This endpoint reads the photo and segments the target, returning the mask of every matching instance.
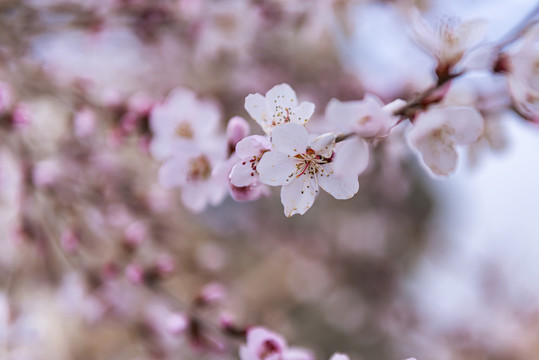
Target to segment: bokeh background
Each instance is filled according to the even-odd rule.
[[[347,352],[353,360],[426,359],[528,360],[539,358],[539,291],[536,280],[539,269],[539,230],[536,207],[539,202],[538,128],[508,114],[503,120],[504,146],[483,150],[473,158],[462,152],[461,168],[448,180],[432,180],[420,166],[403,141],[404,127],[377,147],[367,172],[360,177],[360,193],[351,200],[338,201],[323,193],[305,216],[284,217],[277,190],[271,196],[252,203],[237,203],[230,199],[197,215],[182,207],[178,190],[165,190],[156,182],[159,163],[148,154],[150,108],[175,87],[186,87],[221,104],[223,129],[231,116],[248,116],[242,105],[247,94],[266,91],[277,83],[291,83],[300,98],[317,104],[311,127],[322,126],[324,109],[330,98],[359,99],[368,91],[387,101],[409,98],[432,83],[435,64],[408,36],[408,11],[416,5],[430,21],[445,16],[489,20],[487,41],[497,41],[538,5],[534,0],[429,1],[279,0],[199,0],[121,1],[1,0],[0,5],[0,125],[0,359],[239,359],[237,350],[243,339],[223,333],[222,324],[265,326],[284,335],[291,344],[311,349],[322,360],[336,351]]]

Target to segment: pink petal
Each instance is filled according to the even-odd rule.
[[[238,157],[242,159],[249,158],[253,156],[259,156],[264,150],[268,150],[271,148],[271,144],[268,138],[264,136],[256,135],[253,135],[246,137],[237,143],[235,151]]]
[[[255,170],[252,169],[250,162],[246,161],[240,160],[232,169],[230,173],[230,182],[235,186],[240,187],[244,187],[250,185],[253,181],[257,181],[259,179],[258,174]]]

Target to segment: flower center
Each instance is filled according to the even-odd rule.
[[[261,347],[259,354],[259,358],[263,360],[264,359],[276,353],[279,353],[281,350],[279,346],[275,341],[271,340],[267,340],[265,341],[264,341]]]
[[[193,129],[192,128],[190,124],[184,121],[185,122],[181,122],[176,128],[175,131],[176,135],[182,138],[188,139],[192,139],[194,135]]]
[[[189,164],[189,169],[187,177],[189,181],[197,181],[204,180],[208,179],[211,175],[212,170],[211,165],[208,159],[205,155],[201,155],[192,159]]]
[[[305,153],[295,155],[294,157],[299,160],[296,164],[296,169],[295,173],[297,179],[302,175],[306,174],[312,178],[314,178],[316,174],[324,172],[322,165],[330,162],[332,160],[330,158],[326,158],[320,155],[317,155],[313,149],[309,147]]]

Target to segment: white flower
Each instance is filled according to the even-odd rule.
[[[348,101],[342,102],[336,99],[331,99],[327,106],[325,114],[326,118],[339,133],[354,133],[364,138],[369,138],[382,137],[387,135],[391,127],[397,123],[399,117],[394,115],[393,112],[405,104],[405,101],[398,99],[391,103],[386,105],[377,97],[371,94],[367,94],[363,100],[357,101]]]
[[[446,176],[455,171],[457,165],[458,157],[456,149],[456,145],[468,145],[476,141],[481,136],[483,129],[483,119],[480,113],[474,107],[458,106],[448,106],[435,108],[421,114],[417,117],[411,130],[408,134],[408,140],[411,147],[415,150],[422,159],[425,165],[431,170],[434,175],[441,176]]]
[[[530,119],[539,122],[539,26],[535,26],[527,35],[520,49],[510,59],[510,71],[508,75],[508,79],[510,90],[516,106],[525,116],[529,116]]]
[[[263,155],[257,167],[262,183],[274,186],[281,186],[281,201],[284,206],[284,212],[289,217],[295,214],[304,214],[312,205],[318,193],[320,187],[337,199],[349,199],[358,191],[359,185],[357,175],[346,175],[336,174],[333,167],[332,158],[335,146],[335,133],[327,133],[317,137],[310,141],[308,132],[304,127],[296,124],[286,124],[274,128],[272,136],[272,150]]]
[[[441,18],[435,30],[421,15],[418,9],[414,8],[411,13],[411,17],[412,37],[427,53],[435,56],[439,63],[446,71],[454,67],[463,58],[464,54],[483,39],[486,29],[486,21],[480,20],[462,22],[457,18]]]
[[[303,125],[309,120],[313,113],[315,107],[313,103],[305,101],[298,104],[296,94],[292,88],[287,84],[281,84],[275,86],[266,93],[265,97],[258,93],[248,95],[245,100],[245,108],[249,114],[263,129],[266,134],[270,135],[274,127],[286,123],[293,123]]]
[[[225,175],[220,170],[220,166],[226,159],[226,141],[224,137],[214,137],[213,140],[214,149],[201,149],[194,144],[190,147],[180,146],[173,149],[174,155],[166,160],[159,172],[159,182],[164,188],[182,187],[182,201],[187,208],[194,212],[200,212],[209,204],[214,206],[219,204],[224,198],[228,189],[228,181]]]
[[[156,159],[163,160],[172,155],[174,147],[185,147],[189,148],[196,144],[200,147],[204,148],[208,146],[213,146],[212,143],[218,132],[220,113],[218,107],[215,103],[210,101],[197,99],[196,94],[189,90],[181,88],[177,88],[172,91],[164,102],[153,107],[150,116],[150,125],[153,135],[150,150],[152,154]]]
[[[309,352],[299,348],[288,348],[286,341],[283,337],[262,327],[252,327],[247,334],[247,344],[240,347],[240,360],[313,360],[313,356]]]

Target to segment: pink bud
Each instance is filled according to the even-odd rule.
[[[145,92],[138,92],[133,95],[128,99],[127,106],[129,110],[138,114],[144,115],[149,113],[153,106],[155,105],[156,101],[151,95]]]
[[[175,264],[174,259],[170,256],[166,254],[161,254],[158,258],[156,262],[156,268],[159,273],[163,275],[169,274],[173,272],[175,269]]]
[[[96,124],[96,116],[94,112],[90,109],[86,107],[84,107],[76,113],[74,119],[73,118],[74,123],[74,127],[75,135],[80,138],[90,135],[94,132]]]
[[[143,282],[144,273],[144,269],[138,264],[129,264],[125,270],[125,274],[128,280],[134,284],[139,285]]]
[[[201,305],[207,305],[218,302],[224,299],[226,294],[225,288],[220,284],[216,283],[212,283],[205,286],[201,291],[198,297],[197,302]]]
[[[33,169],[32,178],[33,182],[36,187],[41,188],[53,185],[57,181],[61,174],[61,167],[57,160],[44,160],[37,163],[36,164]]]
[[[167,322],[166,327],[169,332],[174,335],[178,335],[182,333],[187,328],[188,324],[188,320],[185,314],[179,313],[172,313],[167,320]]]
[[[228,143],[233,150],[237,143],[245,137],[249,135],[250,131],[250,127],[248,123],[243,117],[235,116],[229,120],[226,133],[227,135],[227,139]]]
[[[148,231],[146,225],[142,222],[138,221],[130,224],[124,231],[124,238],[127,243],[132,246],[136,246],[140,244],[147,236]]]

